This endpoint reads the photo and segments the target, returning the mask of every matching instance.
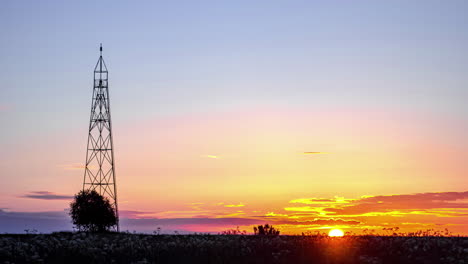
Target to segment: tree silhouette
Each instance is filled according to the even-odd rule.
[[[271,225],[267,224],[263,225],[259,225],[258,227],[254,226],[254,231],[255,235],[261,235],[276,236],[280,234],[280,231],[276,229]]]
[[[80,231],[97,232],[104,232],[109,231],[111,227],[116,225],[117,219],[114,210],[110,204],[109,200],[93,190],[84,190],[75,195],[74,200],[70,205],[70,214],[73,223]]]

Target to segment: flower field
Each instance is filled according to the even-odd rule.
[[[332,238],[327,236],[265,236],[243,235],[151,235],[123,233],[93,234],[64,232],[65,233],[42,234],[0,235],[0,263],[376,263],[468,263],[468,237],[411,237],[389,236],[349,236]]]

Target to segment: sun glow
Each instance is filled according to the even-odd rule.
[[[340,237],[344,236],[344,232],[340,229],[331,229],[328,234],[331,237]]]

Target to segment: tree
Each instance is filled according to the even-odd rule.
[[[117,225],[117,220],[114,209],[112,207],[108,199],[93,190],[84,190],[75,195],[74,200],[70,205],[70,214],[73,223],[80,231],[97,232],[104,232],[109,231],[111,227]]]
[[[280,231],[276,229],[271,225],[267,224],[263,225],[259,225],[258,227],[254,226],[254,234],[257,235],[261,235],[276,236],[280,234]]]

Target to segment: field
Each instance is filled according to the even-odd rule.
[[[229,235],[149,235],[124,233],[93,234],[64,232],[65,233],[42,234],[0,235],[0,263],[376,263],[468,263],[468,237],[410,237],[388,236],[353,236],[333,238],[325,236],[279,236]]]

